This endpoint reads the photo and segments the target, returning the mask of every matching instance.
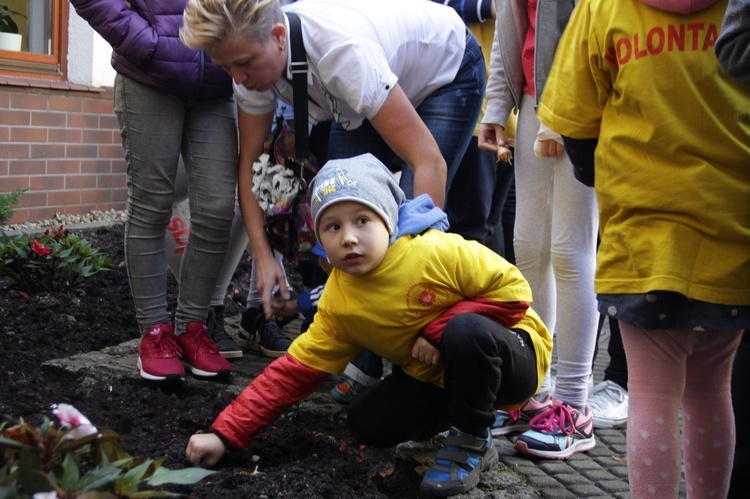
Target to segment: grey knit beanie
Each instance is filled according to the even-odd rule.
[[[326,208],[336,203],[347,201],[359,202],[374,210],[384,221],[391,236],[390,244],[395,240],[399,206],[404,202],[405,196],[394,176],[383,163],[371,154],[367,153],[356,157],[328,161],[315,176],[311,185],[311,208],[316,236],[319,240],[319,224],[320,216]]]

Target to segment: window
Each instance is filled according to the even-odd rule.
[[[68,0],[0,0],[0,10],[3,6],[19,14],[12,14],[12,19],[18,29],[18,33],[11,33],[11,36],[4,36],[8,33],[0,33],[0,74],[6,75],[63,80],[66,76],[66,59],[68,15]]]

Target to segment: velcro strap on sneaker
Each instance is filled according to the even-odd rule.
[[[464,451],[451,450],[443,448],[438,451],[436,455],[436,460],[446,460],[460,465],[465,468],[468,468],[468,462],[470,458],[470,454]]]
[[[478,453],[482,453],[486,445],[486,438],[476,437],[464,434],[465,435],[447,435],[444,446],[453,446],[469,450],[475,451]]]

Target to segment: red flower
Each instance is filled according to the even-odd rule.
[[[32,251],[36,254],[41,257],[43,257],[47,255],[51,252],[50,248],[47,247],[43,245],[37,240],[36,242],[35,240],[32,249]]]

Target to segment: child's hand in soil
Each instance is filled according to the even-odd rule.
[[[210,467],[216,464],[226,452],[226,446],[217,435],[210,433],[192,434],[186,449],[186,456],[188,460],[197,465],[204,467]]]

